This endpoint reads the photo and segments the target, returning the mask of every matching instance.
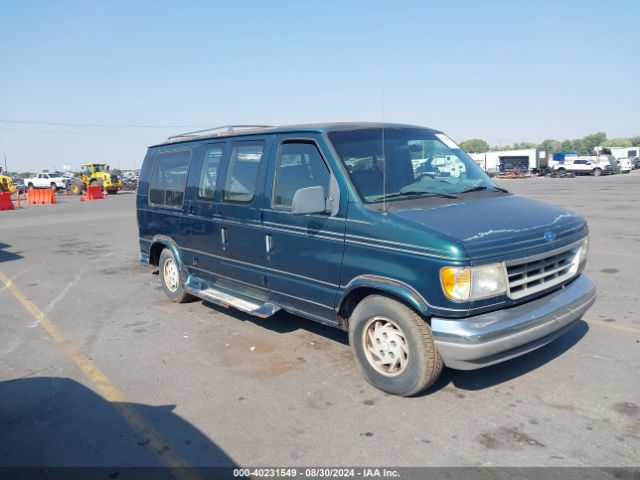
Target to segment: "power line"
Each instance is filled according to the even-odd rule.
[[[0,123],[31,125],[65,126],[66,127],[83,127],[106,128],[195,128],[206,127],[207,125],[200,124],[182,125],[144,125],[122,124],[102,124],[80,123],[51,122],[43,121],[33,121],[11,120],[0,119]]]
[[[67,135],[94,136],[92,137],[125,137],[148,138],[153,138],[160,139],[164,137],[161,135],[145,133],[147,134],[119,133],[107,133],[89,132],[59,131],[35,129],[7,127],[0,126],[0,131],[14,131],[44,134],[50,134],[62,136]]]

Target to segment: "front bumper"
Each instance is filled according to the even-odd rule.
[[[524,354],[548,344],[569,330],[594,303],[596,296],[596,287],[592,280],[582,273],[578,278],[560,290],[530,302],[514,307],[463,319],[432,318],[431,327],[436,347],[447,367],[464,370],[472,370],[501,362]]]

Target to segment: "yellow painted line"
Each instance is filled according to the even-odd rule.
[[[611,329],[631,333],[640,334],[640,329],[636,328],[619,325],[615,323],[611,322],[606,322],[598,320],[590,320],[586,323],[593,324]]]
[[[181,480],[196,480],[201,478],[196,471],[168,448],[168,444],[156,429],[137,413],[133,407],[127,405],[123,393],[114,386],[100,369],[72,343],[67,339],[59,328],[25,295],[19,290],[12,280],[0,272],[0,281],[58,344],[64,352],[78,367],[91,382],[100,395],[111,404],[139,438],[144,441],[148,440],[148,447],[152,449],[162,464],[169,468],[176,479]]]

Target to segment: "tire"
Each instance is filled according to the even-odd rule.
[[[159,275],[163,289],[168,298],[174,302],[179,303],[184,303],[190,300],[192,296],[183,290],[183,280],[178,263],[173,253],[170,248],[164,248],[161,253],[159,261]]]
[[[114,195],[118,193],[118,189],[117,188],[115,189],[107,189],[107,193],[110,195]]]
[[[599,168],[597,168],[593,170],[594,177],[595,176],[601,176],[602,174],[602,170]]]
[[[55,182],[51,182],[50,185],[50,189],[54,191],[54,192],[57,191],[57,184]]]
[[[366,379],[378,389],[401,396],[411,396],[423,391],[434,383],[442,371],[443,362],[435,347],[429,326],[424,319],[406,305],[384,295],[371,295],[362,300],[355,308],[349,320],[349,339],[356,363]],[[381,355],[373,354],[374,341],[380,346]],[[392,362],[396,359],[401,359],[390,366],[383,363],[385,359]],[[375,365],[376,358],[382,365]]]
[[[27,186],[28,189],[34,188],[34,187],[33,183],[29,182]]]
[[[75,195],[81,195],[83,190],[83,187],[80,185],[76,183],[73,183],[70,188],[70,192]]]

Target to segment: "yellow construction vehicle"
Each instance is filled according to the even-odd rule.
[[[17,187],[13,181],[12,177],[4,174],[0,166],[0,193],[9,192],[12,194],[17,192]]]
[[[110,172],[110,165],[99,163],[82,164],[81,171],[77,177],[81,180],[84,186],[96,185],[106,190],[108,194],[115,194],[124,187],[123,181],[115,174]],[[79,194],[81,190],[82,187],[77,184],[73,183],[70,186],[72,193]],[[79,191],[74,191],[74,189],[79,190]]]

